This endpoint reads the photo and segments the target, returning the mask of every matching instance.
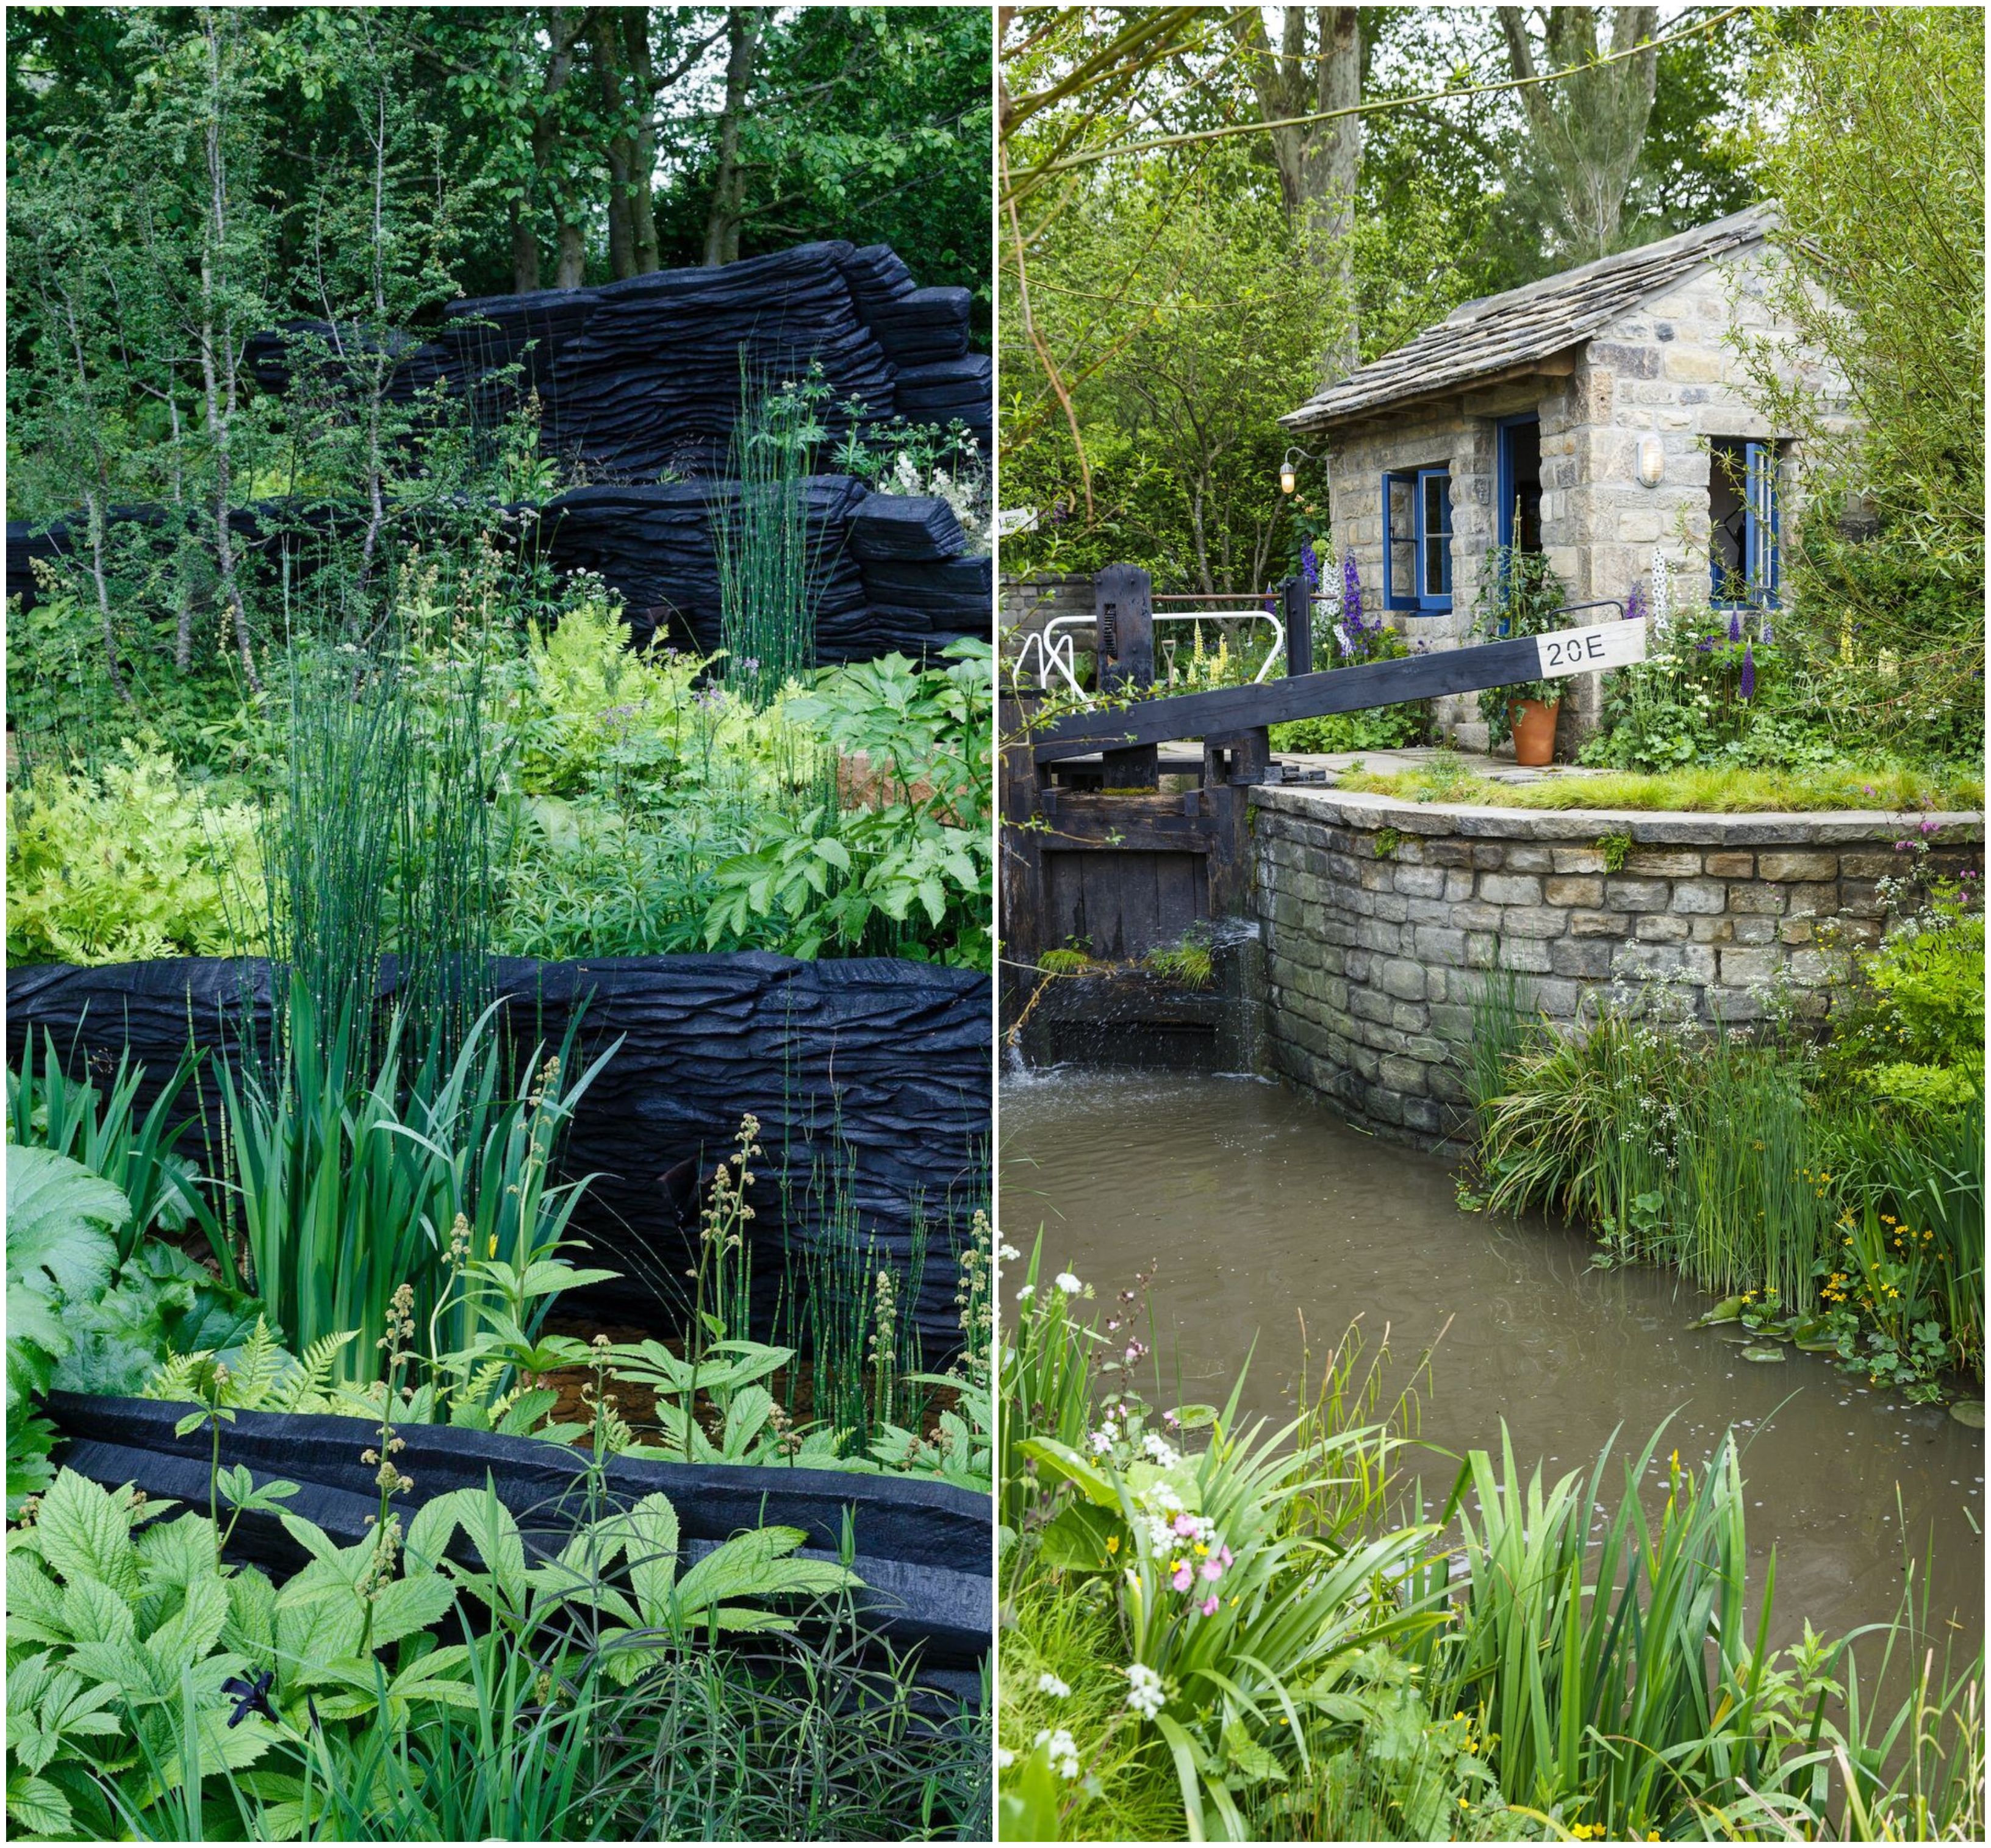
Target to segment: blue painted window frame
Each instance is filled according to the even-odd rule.
[[[1452,539],[1453,522],[1448,468],[1419,469],[1417,472],[1415,527],[1418,604],[1421,610],[1429,612],[1448,611],[1452,605]],[[1427,488],[1435,483],[1442,519],[1442,531],[1435,533],[1428,526],[1430,496]],[[1434,538],[1443,541],[1436,576],[1442,581],[1433,585],[1428,549]]]
[[[1513,431],[1527,426],[1540,427],[1540,413],[1527,413],[1496,420],[1496,486],[1497,543],[1503,551],[1514,545],[1513,516],[1516,487],[1513,475]]]
[[[1423,614],[1447,612],[1452,607],[1452,508],[1450,498],[1448,466],[1384,471],[1380,478],[1383,543],[1382,607],[1388,610]],[[1428,533],[1426,522],[1427,482],[1440,482],[1444,525],[1441,534]],[[1407,536],[1395,531],[1391,505],[1392,488],[1406,488],[1411,506],[1411,530]],[[1435,589],[1428,581],[1426,541],[1435,536],[1445,541],[1440,572],[1443,584]],[[1397,546],[1408,540],[1414,562],[1411,582],[1407,587],[1398,584],[1393,554]]]
[[[1778,492],[1778,444],[1774,441],[1744,440],[1743,491],[1744,519],[1742,553],[1744,590],[1741,598],[1724,595],[1721,569],[1712,543],[1709,550],[1711,607],[1723,608],[1778,607],[1780,586],[1780,501]]]

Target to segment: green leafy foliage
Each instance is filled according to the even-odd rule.
[[[132,746],[121,761],[107,762],[94,774],[43,766],[9,791],[8,843],[8,955],[10,965],[46,961],[101,963],[260,950],[257,822],[254,808],[220,786],[183,779],[169,757]]]

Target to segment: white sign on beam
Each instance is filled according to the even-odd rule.
[[[1540,678],[1552,678],[1618,668],[1646,659],[1647,626],[1643,620],[1620,620],[1588,627],[1543,634],[1537,637]]]

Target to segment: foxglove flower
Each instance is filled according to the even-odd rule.
[[[1744,644],[1744,654],[1741,674],[1739,689],[1740,697],[1745,702],[1752,699],[1755,687],[1756,673],[1753,655],[1753,642]]]
[[[1625,621],[1642,620],[1646,613],[1643,593],[1641,587],[1634,584],[1625,601]]]
[[[1319,584],[1318,558],[1311,540],[1303,540],[1300,548],[1300,561],[1302,574],[1310,591],[1317,588]]]
[[[1362,628],[1362,608],[1360,587],[1356,560],[1351,551],[1344,554],[1343,573],[1343,611],[1344,620],[1349,626],[1351,632],[1359,634]]]

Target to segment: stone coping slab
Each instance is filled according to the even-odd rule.
[[[1265,784],[1254,791],[1253,805],[1261,810],[1360,829],[1393,827],[1406,834],[1593,842],[1600,831],[1622,832],[1641,843],[1713,846],[1831,845],[1894,840],[1932,822],[1933,830],[1923,836],[1932,845],[1962,845],[1984,840],[1985,818],[1982,812],[1874,810],[1714,813],[1598,808],[1550,810],[1414,801],[1397,797],[1315,787]]]

